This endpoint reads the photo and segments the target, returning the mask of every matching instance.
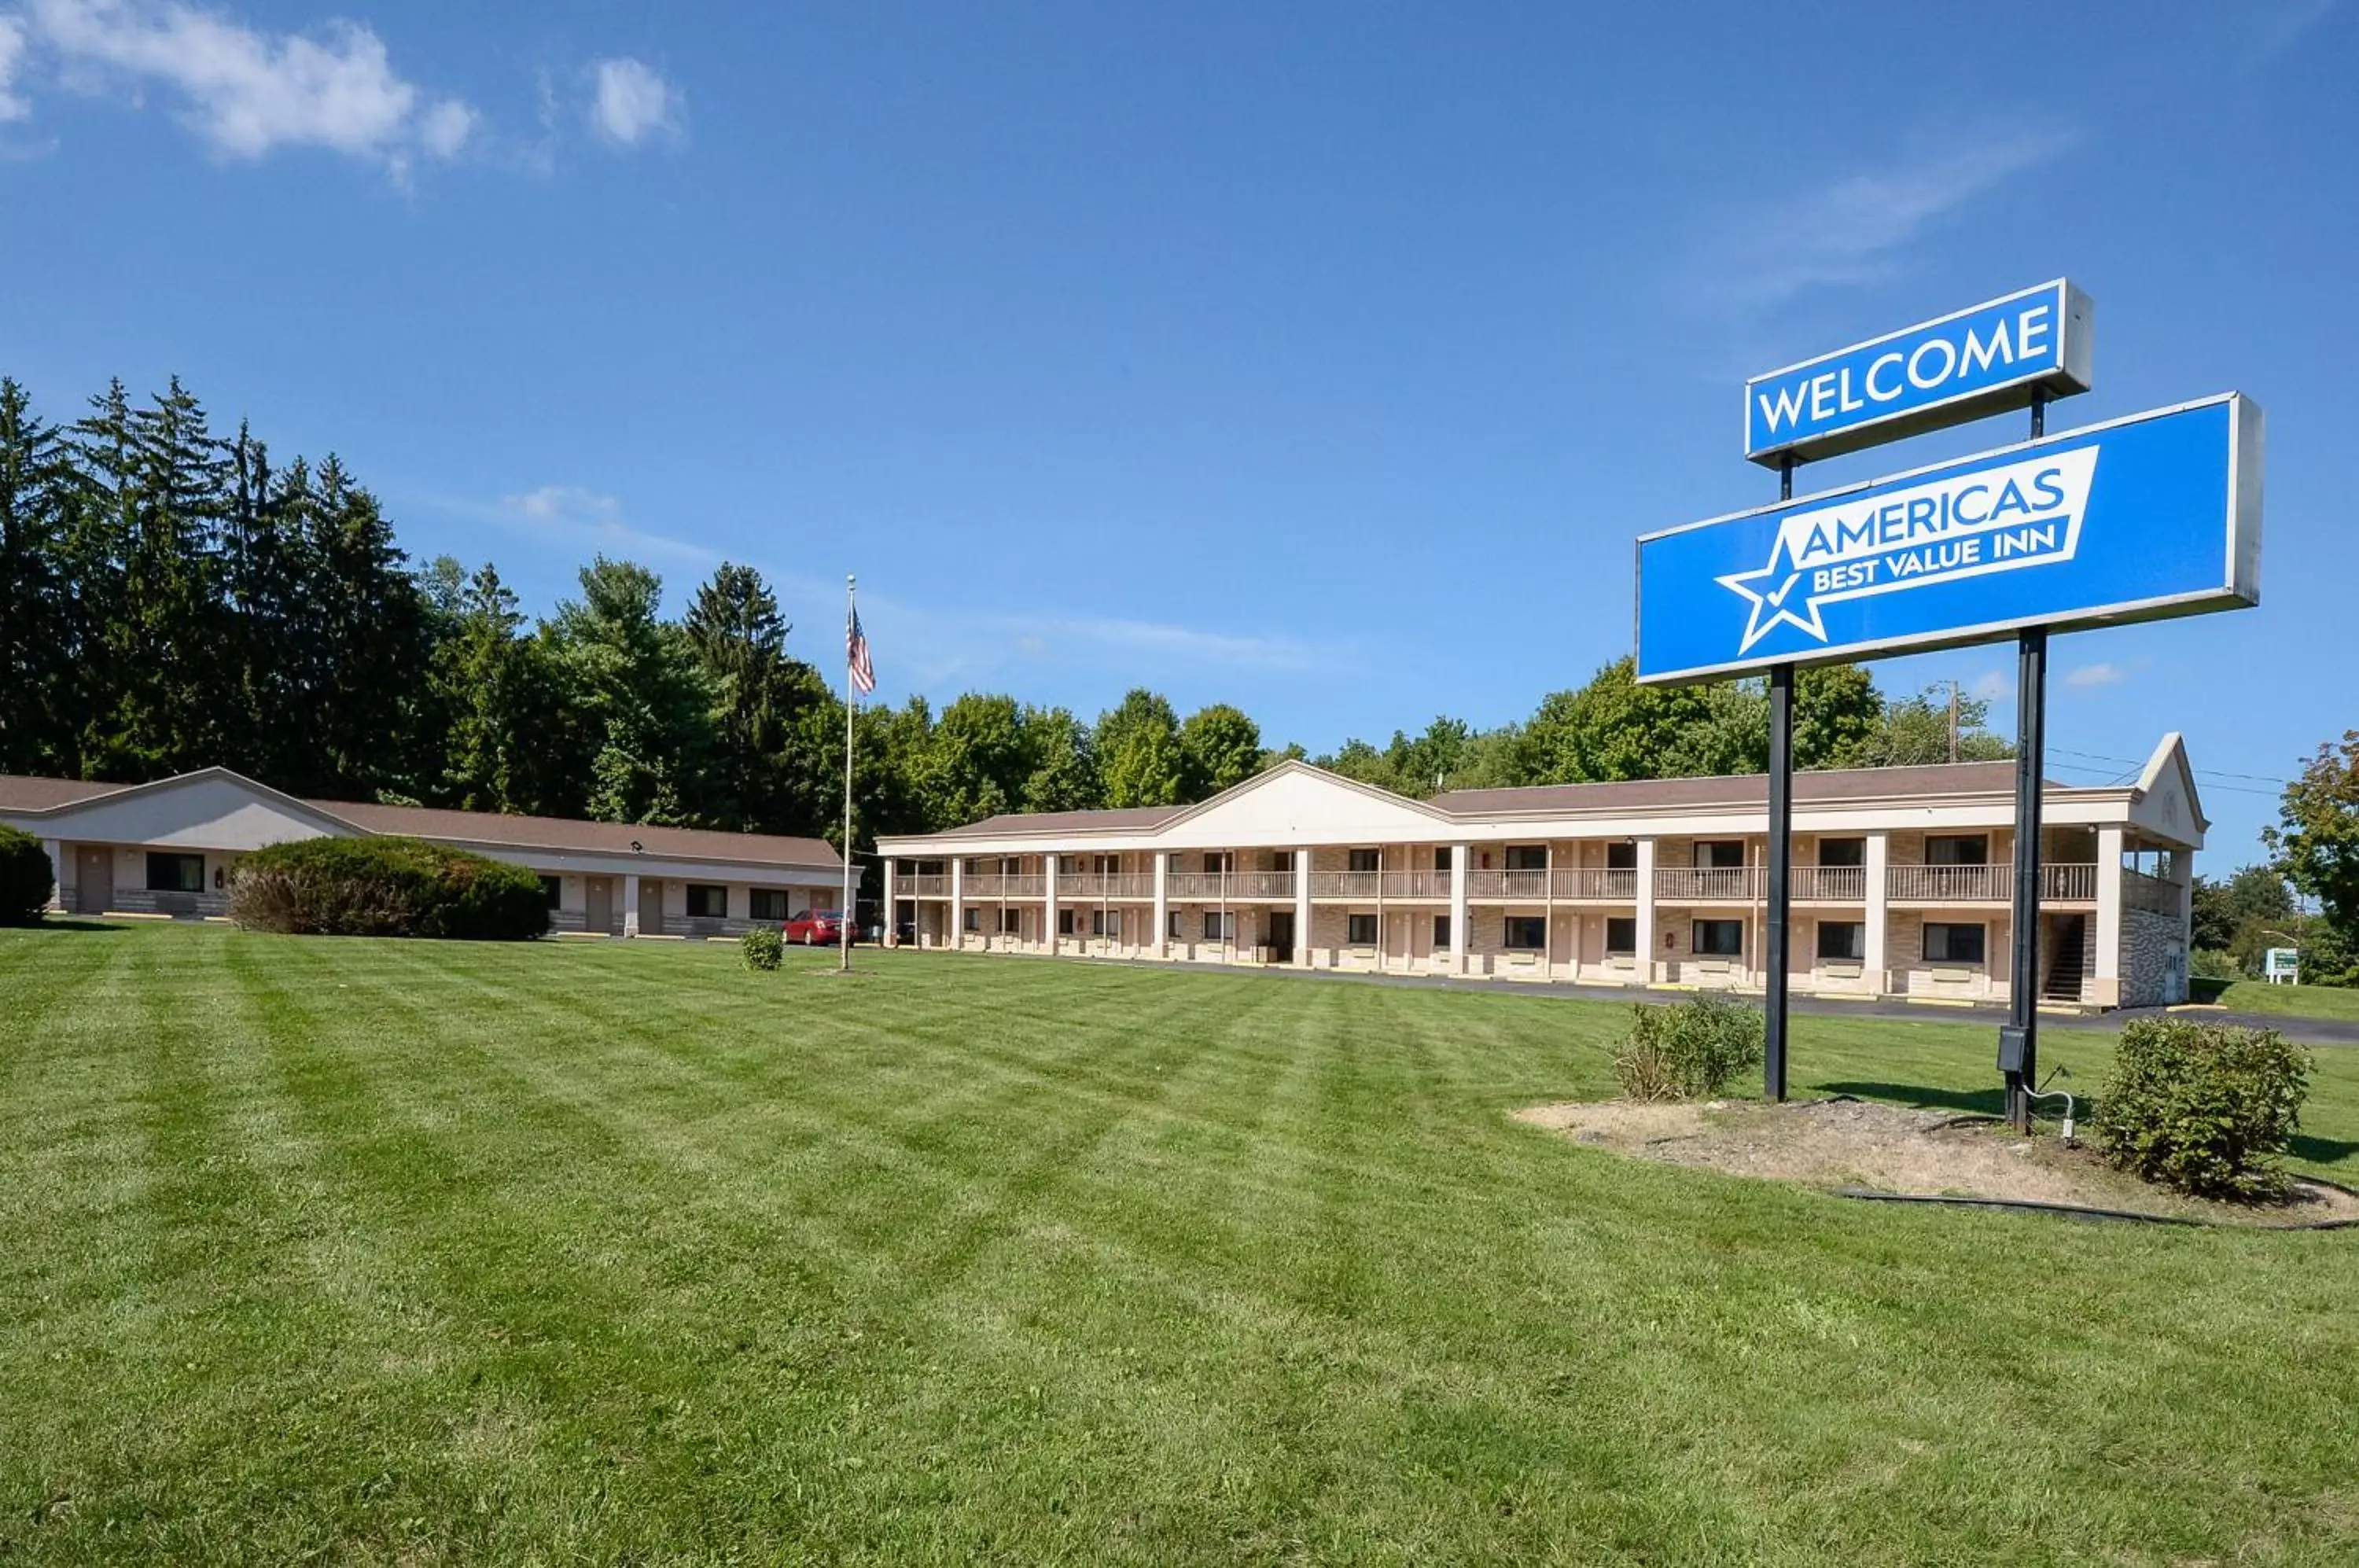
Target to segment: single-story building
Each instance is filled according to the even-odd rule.
[[[813,839],[296,798],[219,767],[134,786],[0,774],[0,822],[42,838],[59,878],[51,907],[67,913],[220,917],[228,910],[230,866],[238,855],[269,844],[320,836],[400,835],[431,841],[526,867],[541,875],[555,932],[609,936],[731,936],[813,908],[833,909],[841,899],[843,863],[831,844]]]
[[[998,816],[944,833],[882,838],[888,905],[921,947],[1626,985],[1758,989],[1764,982],[1767,784],[1761,775],[1464,790],[1416,801],[1291,760],[1198,805]],[[1799,773],[1796,777],[1789,986],[1820,995],[1996,1003],[2009,995],[2016,764],[2000,761]],[[2040,999],[2106,1007],[2185,1000],[2193,861],[2207,825],[2180,736],[2164,736],[2135,784],[2043,788]]]

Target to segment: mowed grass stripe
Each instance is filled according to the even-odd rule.
[[[97,1340],[68,1400],[37,1324],[0,1298],[0,1386],[26,1413],[0,1426],[0,1549],[32,1561],[363,1560],[2009,1562],[2341,1561],[2350,1556],[2354,1381],[2348,1238],[2133,1233],[1862,1208],[1756,1183],[1623,1162],[1508,1123],[1514,1105],[1598,1092],[1619,1008],[1274,977],[864,953],[859,975],[745,975],[727,952],[643,944],[505,949],[286,941],[183,930],[0,941],[0,974],[38,974],[51,1020],[103,1061],[96,1073],[0,1028],[10,1157],[46,1173],[45,1212],[141,1154],[112,1130],[66,1157],[16,1113],[54,1103],[110,1129],[174,1074],[196,1074],[196,1105],[170,1133],[215,1161],[183,1192],[234,1245],[211,1265],[218,1344],[247,1345],[245,1387],[172,1383],[133,1475],[84,1462],[138,1425],[131,1348]],[[1958,1026],[1809,1019],[1797,1078],[1954,1095],[1987,1081],[1988,1040]],[[118,1049],[164,990],[215,1050],[161,1058]],[[2328,1062],[2310,1118],[2331,1169],[2359,1096]],[[114,993],[62,941],[126,942],[151,960]],[[16,1226],[42,1261],[0,1284],[89,1268],[49,1225]],[[52,1518],[43,1480],[70,1472],[94,1491]]]

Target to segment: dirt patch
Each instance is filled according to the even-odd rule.
[[[2087,1146],[2068,1146],[2052,1135],[2025,1140],[2000,1124],[1882,1104],[1839,1100],[1784,1105],[1580,1103],[1537,1106],[1515,1113],[1516,1119],[1572,1137],[1576,1141],[1659,1162],[1832,1189],[1850,1186],[1903,1194],[1981,1197],[2076,1205],[2262,1227],[2359,1218],[2359,1197],[2323,1184],[2299,1181],[2283,1203],[2252,1206],[2185,1199],[2113,1169]]]

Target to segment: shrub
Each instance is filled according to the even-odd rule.
[[[38,922],[55,885],[54,868],[40,839],[20,830],[0,824],[0,925],[27,925]]]
[[[2190,973],[2191,978],[2228,981],[2233,982],[2245,977],[2245,971],[2234,954],[2223,950],[2195,949],[2190,955]]]
[[[2251,1201],[2280,1196],[2289,1181],[2278,1159],[2287,1148],[2306,1093],[2310,1056],[2270,1029],[2203,1023],[2183,1018],[2134,1020],[2123,1029],[2112,1073],[2102,1091],[2091,1120],[2100,1146],[2114,1165],[2191,1195]]]
[[[745,931],[740,941],[744,962],[748,968],[760,971],[777,971],[781,965],[784,944],[781,931],[776,927],[763,926]]]
[[[1740,1075],[1762,1063],[1765,1046],[1765,1020],[1760,1011],[1724,996],[1706,992],[1677,1005],[1634,1005],[1632,1032],[1614,1060],[1625,1097],[1644,1102],[1722,1095]]]
[[[319,838],[271,845],[240,858],[232,877],[231,918],[248,929],[303,934],[406,936],[472,940],[517,940],[541,936],[548,929],[547,899],[537,873],[466,852],[405,837]]]

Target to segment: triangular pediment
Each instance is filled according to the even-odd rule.
[[[1448,818],[1424,805],[1299,762],[1288,761],[1195,807],[1163,826],[1155,835],[1158,844],[1173,848],[1220,847],[1234,844],[1379,844],[1391,841],[1448,838],[1450,832]]]
[[[210,768],[117,791],[44,814],[38,829],[45,838],[104,843],[157,844],[241,853],[276,843],[322,836],[353,836],[353,827],[302,801],[223,768]]]
[[[2181,735],[2174,731],[2162,739],[2139,779],[2131,811],[2131,822],[2158,837],[2201,848],[2209,822],[2203,812],[2196,782]]]

